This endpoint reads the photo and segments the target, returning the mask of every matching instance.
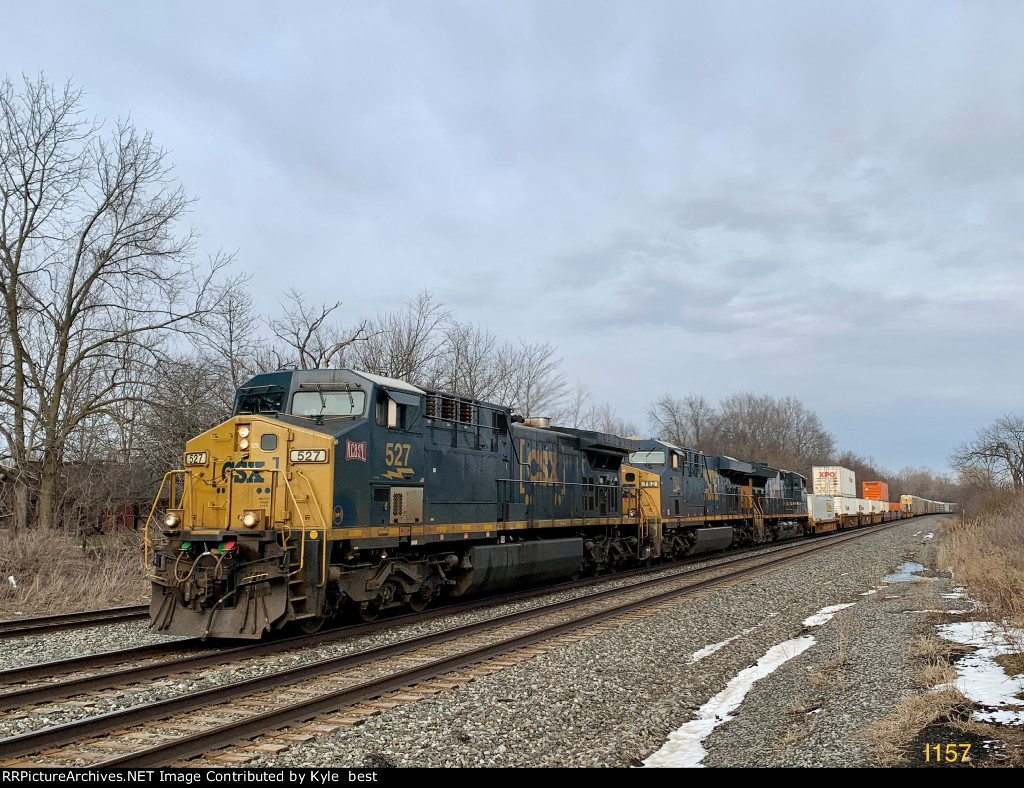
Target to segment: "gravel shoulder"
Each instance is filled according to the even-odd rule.
[[[955,608],[959,602],[941,597],[951,584],[941,575],[917,582],[885,583],[882,579],[907,560],[930,566],[940,518],[912,520],[829,553],[809,557],[790,567],[629,618],[494,673],[378,713],[361,724],[319,732],[276,753],[266,752],[244,767],[571,767],[638,767],[743,670],[757,663],[771,647],[794,638],[813,636],[814,644],[753,684],[740,705],[700,743],[707,752],[701,765],[709,767],[842,767],[871,765],[871,751],[861,732],[894,712],[901,698],[923,691],[906,656],[914,639],[934,631],[934,611]],[[11,666],[167,639],[146,631],[144,625],[129,624],[0,642],[0,664]],[[252,666],[216,671],[153,689],[154,698],[237,679],[278,667],[343,653],[365,645],[412,636],[441,625],[398,628],[373,637],[348,640]],[[28,715],[0,726],[5,735],[125,705],[126,697],[71,713],[66,707]],[[828,606],[850,605],[819,626],[806,627],[805,620]],[[255,741],[280,745],[279,738]]]
[[[816,644],[755,684],[730,721],[717,727],[705,741],[707,767],[867,766],[868,748],[856,738],[859,731],[892,712],[901,696],[916,691],[913,672],[903,659],[911,639],[928,630],[927,614],[912,611],[933,609],[940,580],[886,586],[881,580],[906,560],[918,560],[931,548],[936,519],[908,522],[831,553],[808,558],[791,567],[636,618],[482,678],[368,718],[363,725],[346,726],[244,764],[248,767],[624,767],[640,765],[738,673],[757,662],[772,646],[807,633],[803,621],[827,606],[856,603],[813,631]],[[726,645],[693,662],[696,652],[727,641]]]

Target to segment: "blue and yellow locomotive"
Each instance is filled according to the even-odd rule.
[[[803,531],[808,518],[802,477],[764,465],[711,456],[663,443],[551,426],[543,419],[523,420],[508,408],[349,369],[287,370],[258,375],[237,391],[231,418],[187,443],[183,467],[167,474],[149,521],[160,523],[161,538],[156,538],[147,522],[147,563],[153,585],[150,620],[157,631],[192,636],[251,639],[293,623],[309,632],[348,609],[368,621],[390,607],[420,610],[432,600],[598,572],[750,542],[767,541]]]

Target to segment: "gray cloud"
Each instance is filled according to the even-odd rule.
[[[784,0],[691,4],[665,1],[472,3],[323,3],[292,8],[258,3],[140,5],[118,2],[96,7],[46,0],[5,10],[4,72],[44,71],[55,81],[71,77],[86,88],[88,110],[112,119],[129,113],[168,148],[186,187],[201,198],[192,217],[209,248],[236,249],[262,307],[272,310],[283,287],[294,285],[324,299],[343,299],[351,317],[397,306],[423,287],[498,334],[557,343],[570,374],[640,424],[645,404],[666,390],[721,395],[744,389],[795,395],[820,412],[844,444],[888,464],[920,450],[920,464],[942,465],[950,445],[1013,401],[1024,383],[1020,214],[1024,188],[1024,69],[1018,40],[1024,9],[1019,3],[930,0],[820,4]],[[626,388],[607,372],[607,359],[628,357],[638,379]],[[916,425],[906,446],[885,440],[909,422]]]

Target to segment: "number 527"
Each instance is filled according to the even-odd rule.
[[[391,466],[407,466],[411,449],[411,444],[393,443],[386,443],[385,457],[386,465]]]

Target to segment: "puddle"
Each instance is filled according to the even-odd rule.
[[[895,572],[884,577],[883,581],[888,583],[903,582],[918,582],[924,580],[931,579],[922,577],[916,574],[925,570],[924,566],[915,562],[904,562],[898,566]]]

